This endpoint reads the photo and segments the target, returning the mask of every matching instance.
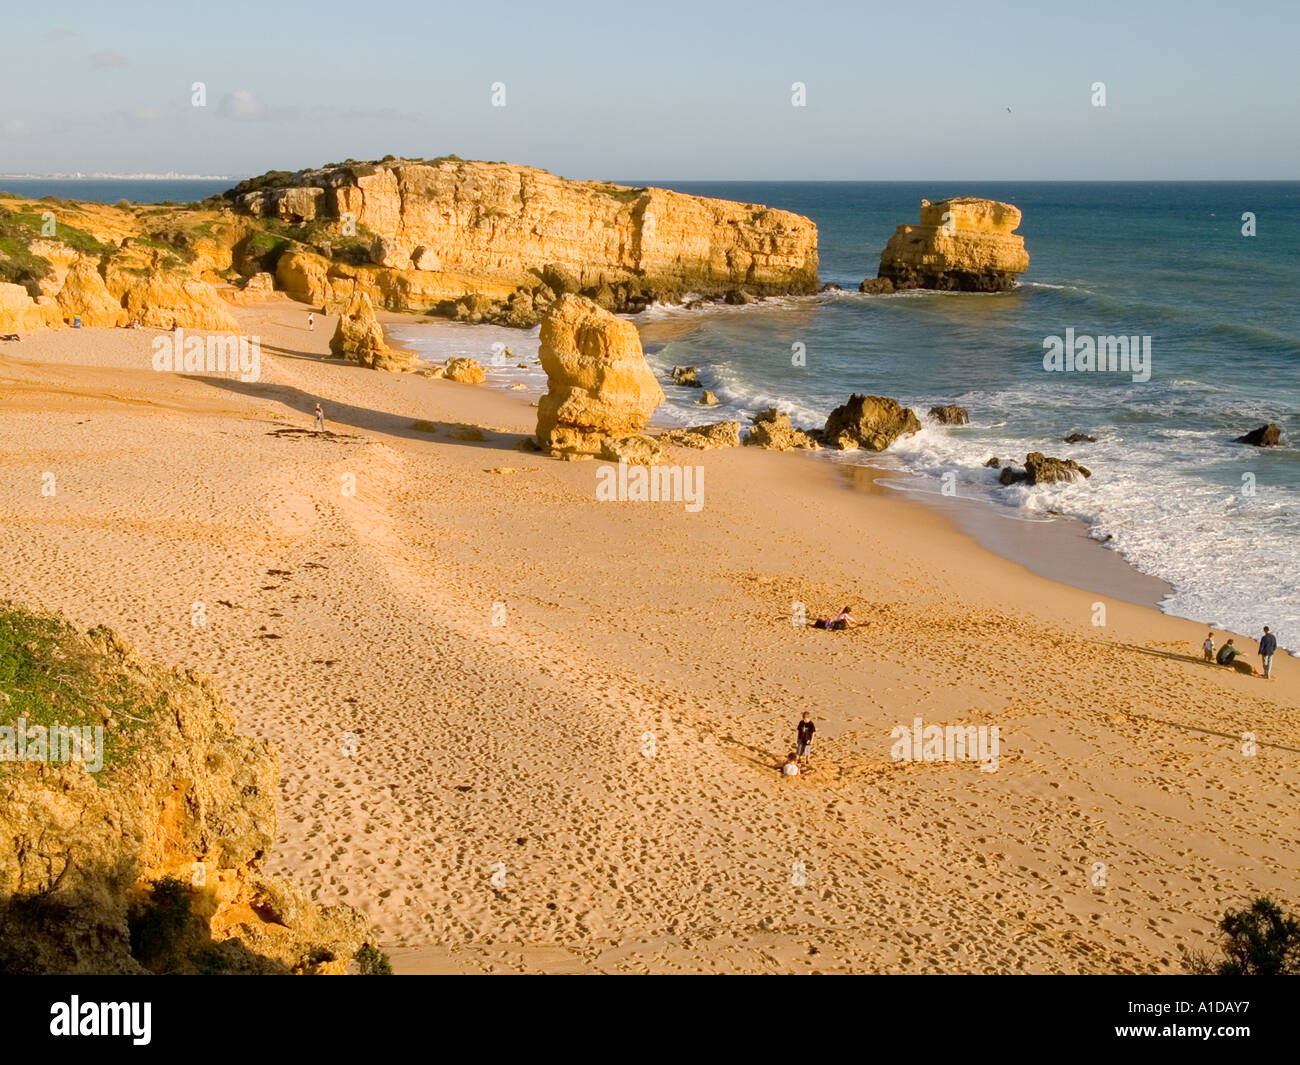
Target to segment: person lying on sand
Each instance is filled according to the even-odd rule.
[[[819,619],[813,624],[816,628],[840,631],[859,624],[852,616],[852,606],[847,606],[833,619]]]
[[[796,776],[800,772],[795,752],[791,752],[788,756],[787,760],[781,768],[782,776]]]

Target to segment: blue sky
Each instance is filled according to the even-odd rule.
[[[0,85],[0,172],[177,172],[239,175],[393,154],[503,160],[541,166],[569,177],[652,179],[1300,179],[1300,4],[1292,2],[962,3],[706,2],[427,3],[393,0],[373,4],[234,1],[209,5],[163,3],[26,5],[8,10]],[[190,106],[194,81],[206,83],[207,107]],[[1106,107],[1092,106],[1092,83],[1105,82]],[[791,106],[794,82],[806,84],[806,107]],[[492,107],[492,85],[504,82],[506,107]]]

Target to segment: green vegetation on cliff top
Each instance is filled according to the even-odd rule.
[[[104,766],[95,778],[100,782],[116,768],[124,765],[153,717],[167,706],[167,689],[152,687],[141,673],[125,668],[119,656],[107,653],[108,648],[121,646],[109,630],[100,627],[83,636],[61,619],[37,614],[8,602],[0,601],[0,725],[15,727],[19,718],[25,719],[29,734],[33,726],[104,727]],[[7,766],[0,760],[0,776]]]

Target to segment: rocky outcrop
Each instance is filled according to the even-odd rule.
[[[1281,432],[1279,426],[1271,422],[1235,439],[1235,442],[1261,447],[1275,447],[1281,445]]]
[[[470,384],[482,384],[485,379],[485,372],[482,366],[474,359],[465,357],[457,357],[448,360],[444,368],[444,375],[447,380]]]
[[[238,210],[259,217],[293,216],[337,223],[337,240],[344,243],[348,229],[367,240],[365,264],[352,264],[358,282],[377,305],[394,310],[427,310],[434,305],[451,317],[480,313],[497,322],[513,316],[516,324],[536,323],[555,297],[583,293],[611,311],[635,311],[655,299],[677,299],[691,292],[710,297],[813,293],[817,288],[817,232],[810,219],[785,211],[652,188],[566,180],[530,167],[446,159],[356,163],[253,179],[226,193]],[[486,301],[477,312],[456,304],[472,293]],[[293,287],[276,269],[282,286],[292,292]],[[300,264],[285,269],[300,274]]]
[[[698,367],[692,366],[685,367],[674,367],[671,376],[674,383],[680,386],[702,388],[702,383],[698,377]]]
[[[32,297],[23,285],[8,283],[0,283],[0,333],[24,333],[39,329],[53,328],[62,324],[62,311],[54,298],[47,296]]]
[[[0,603],[0,620],[11,637],[0,699],[0,748],[8,747],[0,772],[0,973],[124,974],[149,972],[342,973],[371,935],[365,918],[350,906],[318,907],[297,886],[259,871],[276,836],[277,759],[267,742],[238,735],[219,692],[197,674],[166,671],[143,664],[109,630],[99,628],[82,637],[65,624]],[[102,766],[86,744],[81,761],[55,758],[47,743],[43,758],[35,753],[35,730],[52,725],[102,730]],[[25,758],[14,761],[22,734]]]
[[[1063,438],[1063,441],[1069,443],[1093,443],[1097,442],[1096,438],[1090,435],[1075,432],[1070,434]]]
[[[842,450],[864,448],[874,451],[883,451],[901,436],[917,433],[922,427],[914,412],[891,398],[853,394],[845,404],[835,409],[828,418],[823,435],[825,445]]]
[[[70,325],[79,317],[83,327],[98,327],[111,328],[122,324],[125,314],[121,301],[112,296],[98,270],[96,261],[83,257],[72,263],[65,277],[63,284],[55,298],[62,312],[64,321]]]
[[[606,441],[638,435],[665,396],[644,358],[635,326],[580,296],[566,295],[557,300],[541,324],[539,358],[548,378],[548,391],[538,402],[537,437],[544,449],[553,453],[598,455]]]
[[[962,425],[969,424],[969,413],[965,408],[955,404],[947,404],[938,406],[932,406],[928,412],[929,416],[940,424],[949,425]]]
[[[859,292],[867,294],[892,294],[895,290],[894,284],[888,277],[864,278],[859,287]]]
[[[783,451],[795,449],[821,450],[821,443],[814,434],[793,427],[789,415],[774,408],[769,408],[754,416],[752,427],[743,440],[743,445]]]
[[[330,351],[334,355],[373,369],[395,371],[408,368],[413,361],[410,356],[389,347],[368,296],[363,291],[352,294],[340,312],[337,326],[330,342]]]
[[[686,428],[670,430],[662,437],[667,443],[686,448],[701,450],[724,448],[741,447],[740,422],[730,421]]]
[[[921,200],[920,225],[900,225],[882,252],[878,276],[889,281],[894,287],[987,292],[1005,291],[1013,288],[1017,277],[1028,269],[1029,259],[1022,237],[1015,235],[1022,213],[1013,205],[979,198],[963,197],[934,202]]]
[[[1091,471],[1073,460],[1048,457],[1038,451],[1027,455],[1023,470],[1018,470],[1009,464],[1001,468],[999,480],[1002,485],[1025,483],[1031,485],[1070,482],[1091,477]]]
[[[636,435],[617,439],[609,439],[602,441],[599,456],[603,461],[622,462],[632,465],[654,465],[661,456],[661,446],[654,438],[643,435]]]

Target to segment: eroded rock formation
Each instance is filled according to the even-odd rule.
[[[237,210],[256,216],[328,224],[337,244],[357,243],[359,258],[348,262],[283,260],[276,273],[285,290],[310,293],[310,301],[322,305],[330,287],[357,284],[385,309],[426,311],[433,306],[454,318],[536,323],[552,300],[561,295],[584,293],[609,310],[635,311],[654,299],[679,298],[690,292],[740,301],[755,295],[813,293],[817,288],[817,231],[806,217],[762,206],[698,197],[656,188],[632,188],[601,182],[570,181],[531,167],[451,159],[355,163],[253,179],[228,193]],[[479,297],[477,305],[462,302],[471,294]]]
[[[1022,238],[1014,233],[1021,220],[1021,210],[1009,204],[969,196],[934,202],[922,200],[919,225],[900,224],[882,252],[878,276],[889,281],[893,287],[987,292],[1006,291],[1014,286],[1017,276],[1028,270],[1029,258]],[[863,291],[881,291],[864,286]]]
[[[370,368],[382,370],[400,370],[408,368],[413,361],[410,356],[389,347],[368,295],[363,292],[354,292],[339,312],[339,320],[330,342],[331,353]]]
[[[832,411],[826,423],[823,438],[827,446],[843,450],[862,448],[874,451],[883,451],[901,436],[913,434],[921,429],[919,420],[911,409],[903,407],[893,398],[853,394],[846,403]]]
[[[797,449],[820,450],[822,445],[816,434],[793,428],[789,415],[774,408],[769,408],[752,417],[752,427],[744,438],[743,445],[775,450],[786,450]]]
[[[1008,485],[1019,483],[1027,483],[1031,485],[1070,482],[1091,477],[1091,470],[1073,460],[1048,457],[1038,451],[1027,455],[1023,470],[1018,470],[1009,464],[1001,468],[999,479],[1001,484]]]
[[[635,325],[617,317],[582,296],[566,295],[557,300],[541,324],[539,357],[548,378],[548,391],[538,402],[537,437],[544,449],[554,453],[599,455],[605,442],[638,435],[665,396],[644,358]]]
[[[0,692],[0,747],[7,747],[0,768],[0,973],[130,974],[152,971],[254,973],[342,973],[371,935],[365,918],[350,906],[319,907],[292,883],[264,875],[259,868],[276,836],[277,756],[267,743],[238,735],[219,692],[202,676],[146,666],[106,628],[81,636],[64,623],[0,603],[0,619],[7,634],[5,691]],[[83,747],[82,761],[54,758],[48,742],[44,760],[33,757],[36,729],[50,724],[103,730],[102,763],[94,772],[93,742]],[[41,679],[53,674],[63,679],[55,686]],[[25,758],[15,760],[21,733]]]

